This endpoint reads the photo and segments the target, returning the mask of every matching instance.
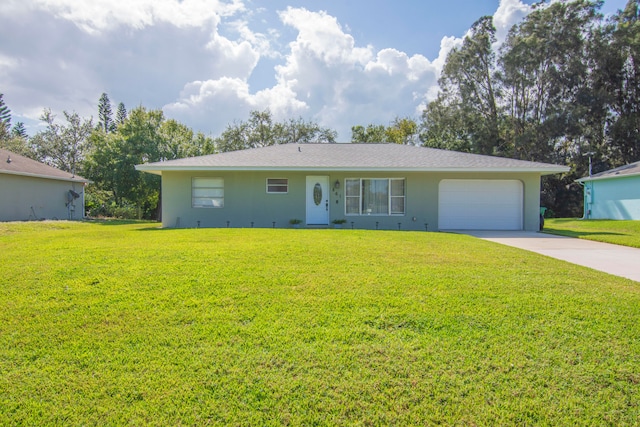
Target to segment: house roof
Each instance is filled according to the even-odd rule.
[[[89,180],[47,165],[4,149],[0,149],[0,174],[8,174],[41,178],[75,182],[88,183]]]
[[[506,158],[465,153],[430,148],[393,144],[347,144],[287,144],[258,148],[145,164],[135,166],[138,170],[161,175],[165,171],[238,170],[256,171],[260,170],[281,171],[435,171],[494,172],[535,172],[543,175],[570,171],[568,167],[550,164],[524,161]]]
[[[640,175],[640,161],[622,166],[587,177],[582,178],[577,180],[579,182],[583,182],[597,180],[625,177]]]

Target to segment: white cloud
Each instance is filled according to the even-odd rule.
[[[290,46],[293,57],[302,52],[313,55],[328,65],[343,64],[365,64],[372,56],[371,47],[361,48],[355,47],[355,42],[352,36],[343,32],[336,18],[322,11],[318,12],[312,12],[305,9],[288,7],[285,11],[279,13],[283,23],[292,27],[298,31],[298,37]]]
[[[199,27],[212,20],[217,26],[220,16],[231,15],[245,8],[240,0],[235,0],[231,3],[225,3],[218,0],[95,0],[88,1],[68,0],[31,0],[32,6],[46,11],[59,18],[69,20],[85,31],[91,33],[112,29],[116,26],[122,25],[137,29],[141,29],[160,23],[168,23],[180,28],[189,27]],[[17,0],[8,0],[13,3]]]
[[[462,41],[454,38],[443,38],[439,55],[433,62],[421,55],[410,56],[396,49],[387,48],[374,52],[371,46],[359,47],[352,36],[346,33],[335,18],[324,12],[312,12],[302,8],[289,8],[279,13],[281,21],[298,32],[295,39],[288,44],[288,52],[284,52],[284,63],[275,67],[276,85],[254,93],[250,92],[247,77],[209,79],[205,81],[195,81],[186,85],[177,101],[165,106],[167,114],[200,122],[199,127],[206,126],[205,120],[214,133],[220,133],[220,128],[236,119],[246,119],[250,110],[269,108],[277,120],[301,115],[337,130],[341,141],[349,141],[351,126],[358,124],[380,123],[387,124],[397,116],[417,116],[434,91],[441,68],[450,49]]]
[[[520,0],[501,0],[498,8],[493,16],[493,23],[496,29],[496,36],[498,45],[501,45],[507,37],[508,33],[512,26],[520,21],[531,12],[531,7]]]
[[[198,130],[218,136],[231,121],[246,119],[250,110],[270,109],[277,120],[301,116],[337,130],[341,141],[349,141],[351,125],[372,123],[387,124],[397,116],[419,116],[426,103],[436,97],[437,81],[449,51],[463,42],[460,38],[443,37],[437,59],[408,54],[390,45],[376,50],[370,45],[359,45],[347,27],[326,12],[289,7],[277,13],[280,23],[266,22],[266,10],[247,10],[241,0],[0,0],[0,40],[20,40],[19,44],[0,44],[0,88],[6,88],[5,101],[10,97],[12,111],[23,117],[38,115],[45,106],[59,113],[74,110],[85,116],[96,115],[98,96],[106,91],[114,103],[122,101],[129,107],[163,108],[166,114]],[[521,0],[502,0],[493,19],[500,37],[504,39],[507,29],[530,11]],[[257,69],[273,81],[252,90]]]

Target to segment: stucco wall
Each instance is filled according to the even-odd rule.
[[[534,231],[539,229],[540,175],[534,174],[493,173],[489,174],[442,173],[427,173],[345,172],[324,174],[319,172],[164,172],[162,182],[162,209],[163,227],[191,228],[196,227],[228,227],[244,227],[269,228],[274,226],[278,228],[289,227],[289,220],[293,218],[305,219],[306,175],[328,175],[331,189],[330,208],[330,219],[345,218],[348,222],[343,227],[350,228],[420,230],[438,230],[438,184],[443,179],[517,179],[523,182],[524,192],[524,229]],[[344,202],[345,178],[406,178],[406,214],[401,216],[346,216]],[[191,177],[208,177],[220,177],[224,179],[224,208],[191,208]],[[266,194],[266,178],[289,178],[289,190],[288,194]],[[340,183],[340,189],[333,189],[337,179]]]
[[[68,191],[73,190],[77,193],[83,193],[83,184],[57,180],[6,174],[0,174],[0,221],[18,221],[48,219],[82,219],[82,197],[74,201],[75,209],[72,218],[66,205]]]
[[[612,179],[598,180],[585,183],[586,188],[591,187],[591,204],[586,197],[585,203],[588,218],[597,219],[636,220],[640,220],[640,176],[631,176]]]

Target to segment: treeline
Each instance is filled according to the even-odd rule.
[[[500,49],[495,49],[495,30],[490,17],[481,18],[472,27],[462,46],[449,53],[440,81],[441,90],[437,99],[429,104],[422,116],[420,140],[427,146],[561,164],[571,166],[571,173],[561,176],[552,176],[543,180],[542,204],[552,208],[558,216],[576,216],[581,214],[582,191],[573,180],[588,175],[590,158],[594,173],[640,160],[640,39],[639,0],[630,0],[623,9],[604,23],[599,11],[603,1],[577,0],[540,4],[520,23],[512,28]]]
[[[588,174],[590,162],[594,173],[640,160],[640,0],[629,0],[624,9],[605,21],[599,12],[603,1],[574,0],[540,4],[521,22],[512,28],[501,48],[496,48],[496,31],[491,17],[480,18],[472,27],[461,46],[449,52],[439,83],[440,91],[436,99],[428,105],[419,119],[397,117],[389,125],[369,124],[352,126],[351,143],[390,143],[409,144],[567,165],[571,167],[571,173],[543,178],[542,204],[557,216],[569,217],[581,215],[582,191],[574,180]],[[161,111],[138,107],[128,112],[122,103],[117,105],[115,118],[107,93],[100,97],[96,124],[73,113],[63,112],[65,124],[59,124],[48,109],[40,117],[47,127],[29,139],[21,122],[11,126],[10,112],[0,95],[0,146],[92,180],[87,190],[87,205],[90,215],[157,218],[160,193],[160,177],[135,172],[135,164],[286,143],[336,143],[337,132],[301,118],[276,122],[268,110],[251,112],[248,120],[233,122],[216,138],[197,133],[177,121],[165,118]]]

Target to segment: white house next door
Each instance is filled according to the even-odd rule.
[[[306,176],[306,225],[328,225],[329,221],[329,176]]]

